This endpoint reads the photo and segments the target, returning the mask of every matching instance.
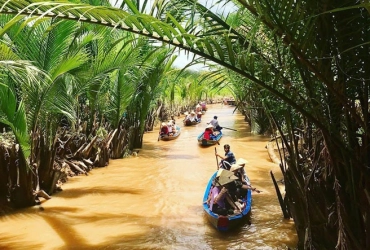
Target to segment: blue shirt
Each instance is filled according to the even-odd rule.
[[[231,151],[227,151],[229,152],[225,153],[225,158],[226,156],[225,161],[226,161],[231,164],[231,165],[236,163],[236,159],[234,155]]]

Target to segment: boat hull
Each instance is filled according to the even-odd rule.
[[[160,136],[160,139],[164,141],[168,141],[173,140],[178,138],[181,133],[181,128],[178,126],[176,126],[176,128],[177,132],[173,135],[169,136],[171,135],[164,135]]]
[[[191,121],[188,120],[184,121],[184,126],[191,126],[195,125],[199,123],[198,121]]]
[[[203,208],[209,221],[217,230],[222,231],[229,231],[237,227],[244,222],[251,210],[252,197],[251,196],[251,190],[248,190],[245,197],[243,197],[243,201],[247,203],[244,209],[240,214],[224,216],[213,213],[206,202],[208,198],[210,190],[212,186],[212,182],[217,173],[218,172],[215,172],[210,179],[207,185],[203,199]]]

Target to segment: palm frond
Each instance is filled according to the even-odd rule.
[[[15,95],[13,91],[9,87],[4,84],[0,84],[0,122],[9,126],[14,134],[18,143],[19,143],[25,162],[27,162],[26,160],[30,154],[30,140],[27,129],[27,122],[26,115],[23,102],[21,102],[17,106],[17,100]]]

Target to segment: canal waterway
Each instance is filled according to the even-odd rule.
[[[0,249],[180,249],[280,249],[295,248],[297,241],[293,220],[284,220],[270,176],[271,169],[279,180],[281,177],[279,167],[271,161],[265,147],[270,138],[252,134],[242,115],[235,111],[233,106],[216,104],[211,105],[199,124],[187,127],[182,126],[182,116],[175,121],[181,126],[182,131],[180,137],[171,141],[158,141],[158,130],[144,134],[144,144],[136,156],[117,160],[111,160],[107,167],[93,170],[86,176],[71,177],[62,187],[63,191],[53,195],[51,200],[43,200],[41,205],[21,210],[0,217]],[[263,191],[258,194],[254,192],[252,196],[252,211],[249,219],[236,230],[228,233],[221,233],[215,230],[208,221],[202,209],[202,201],[206,184],[217,167],[214,149],[223,154],[223,144],[229,144],[236,157],[247,159],[246,169],[253,186]],[[221,125],[238,131],[223,129],[224,135],[219,145],[208,147],[200,147],[196,139],[215,114]]]

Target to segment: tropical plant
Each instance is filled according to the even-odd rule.
[[[33,190],[34,182],[34,168],[27,162],[31,152],[31,140],[28,132],[26,112],[25,106],[23,101],[18,99],[17,94],[17,86],[22,83],[27,82],[37,82],[39,77],[44,75],[42,72],[27,61],[21,61],[6,45],[2,44],[0,46],[1,51],[0,55],[1,59],[0,64],[0,78],[2,83],[0,83],[0,124],[2,129],[10,131],[15,135],[15,141],[19,146],[17,150],[17,157],[12,153],[7,154],[7,160],[8,164],[1,164],[1,175],[2,183],[0,193],[5,191],[6,195],[14,207],[23,207],[34,203],[34,198]],[[8,166],[15,158],[18,163],[13,167]]]
[[[147,117],[150,111],[155,112],[154,106],[155,106],[165,86],[166,85],[161,83],[166,72],[171,69],[170,67],[174,60],[170,60],[170,56],[174,50],[162,47],[152,46],[149,41],[146,39],[142,41],[144,46],[141,46],[141,53],[143,60],[139,69],[141,70],[140,76],[137,83],[133,100],[128,110],[128,121],[130,125],[135,127],[130,143],[132,143],[129,149],[131,150],[135,148],[141,148],[143,135],[145,130]]]
[[[369,166],[369,132],[367,128],[369,121],[369,86],[367,74],[369,4],[355,1],[330,1],[323,4],[312,1],[268,1],[238,0],[236,19],[242,20],[237,28],[234,21],[230,23],[194,0],[164,1],[151,8],[151,16],[140,13],[131,1],[125,1],[131,12],[107,7],[93,7],[63,2],[19,1],[0,1],[2,5],[1,13],[44,16],[89,22],[125,30],[171,44],[213,61],[241,75],[268,92],[268,96],[275,96],[288,107],[282,117],[278,117],[271,111],[271,117],[283,137],[286,153],[285,164],[282,168],[285,178],[288,206],[296,224],[300,248],[315,249],[365,249],[370,247],[368,212],[370,208],[370,201],[367,194],[370,188]],[[295,132],[296,126],[300,126],[305,143],[299,144]],[[274,107],[270,106],[268,110],[273,111]]]

